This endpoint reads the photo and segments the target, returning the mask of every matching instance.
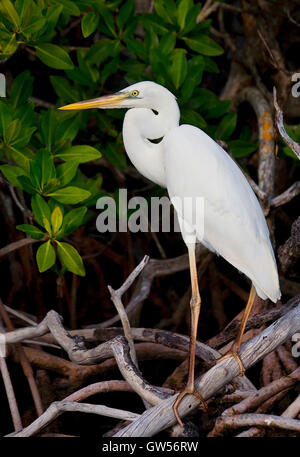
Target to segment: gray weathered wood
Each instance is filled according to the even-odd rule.
[[[246,369],[252,366],[287,340],[300,330],[300,301],[298,306],[289,312],[271,325],[261,333],[242,346],[240,353],[241,359]],[[152,436],[164,429],[171,426],[176,423],[172,407],[177,396],[178,395],[174,395],[148,410],[130,424],[118,432],[115,436],[122,437],[136,437],[140,436],[147,437]],[[206,373],[202,377],[197,379],[195,383],[196,388],[203,398],[206,400],[216,394],[222,387],[228,383],[239,374],[239,367],[235,359],[229,357],[213,367]],[[189,395],[184,398],[179,406],[179,415],[183,417],[197,407],[199,402],[196,397]]]

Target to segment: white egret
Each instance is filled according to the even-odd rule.
[[[189,211],[187,216],[181,204],[175,205],[183,238],[187,246],[189,256],[192,294],[190,303],[191,313],[191,325],[188,381],[184,390],[179,394],[174,405],[174,412],[178,421],[182,425],[178,412],[178,406],[185,394],[194,394],[201,400],[201,396],[195,391],[194,384],[195,349],[201,299],[199,291],[195,255],[195,243],[199,241],[212,251],[220,255],[240,271],[250,278],[252,285],[249,297],[237,337],[230,351],[221,358],[233,356],[239,364],[241,375],[245,372],[239,353],[242,337],[255,297],[255,292],[263,299],[269,299],[275,302],[280,298],[280,292],[277,268],[266,221],[259,203],[252,189],[238,166],[222,148],[203,131],[191,125],[179,125],[180,112],[174,95],[164,87],[153,82],[143,81],[132,85],[112,95],[66,105],[59,109],[68,110],[98,108],[122,108],[129,109],[125,115],[123,127],[123,139],[126,152],[134,165],[142,175],[161,186],[166,187],[170,197],[179,199],[204,197],[204,235],[195,224],[198,215],[192,213],[198,210]],[[149,140],[161,139],[160,143],[154,143]]]

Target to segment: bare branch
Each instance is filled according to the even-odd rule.
[[[298,395],[298,396],[281,415],[283,417],[295,418],[299,415],[300,411],[300,395]]]
[[[149,257],[145,256],[137,267],[133,271],[129,276],[124,283],[119,289],[115,290],[110,286],[108,286],[109,291],[111,295],[111,298],[116,308],[121,320],[124,333],[129,345],[131,357],[137,368],[138,367],[138,363],[135,350],[134,345],[132,334],[128,317],[125,310],[121,299],[123,294],[127,291],[137,277],[149,261]]]
[[[152,283],[154,278],[172,274],[189,268],[188,254],[183,255],[171,259],[163,260],[151,259],[144,268],[138,280],[132,296],[126,308],[126,312],[129,319],[131,315],[149,295]],[[119,314],[102,323],[91,326],[101,328],[110,327],[120,320]],[[198,260],[209,252],[206,248],[199,244],[196,248],[196,259]]]
[[[28,245],[35,243],[39,241],[43,241],[45,239],[40,240],[36,240],[31,238],[24,238],[20,240],[19,240],[8,245],[0,249],[0,258],[15,251],[16,250]]]
[[[271,200],[271,206],[274,207],[278,207],[283,205],[289,202],[295,197],[300,194],[300,181],[297,181],[281,194]]]
[[[264,402],[275,395],[280,392],[291,388],[300,381],[300,368],[299,368],[289,375],[276,380],[264,387],[257,391],[254,396],[249,396],[239,403],[231,407],[223,412],[222,416],[231,416],[239,414],[243,414],[250,411],[254,410]]]
[[[254,87],[247,87],[238,94],[236,98],[236,102],[239,103],[246,101],[251,104],[255,112],[258,121],[259,135],[259,158],[258,179],[260,188],[270,199],[273,195],[274,191],[274,177],[275,157],[274,153],[275,147],[273,123],[270,105],[258,89]],[[264,209],[268,211],[267,205]]]
[[[273,93],[275,112],[275,121],[279,132],[283,140],[292,150],[298,158],[300,161],[300,145],[295,142],[287,133],[284,126],[283,115],[282,111],[279,106],[277,100],[277,92],[275,87],[273,87]]]
[[[287,271],[294,262],[296,262],[299,257],[300,253],[300,215],[293,223],[291,227],[291,235],[285,242],[285,243],[278,248],[278,256],[282,271],[286,273]]]
[[[21,437],[28,437],[37,433],[64,412],[68,411],[89,413],[131,421],[137,418],[139,415],[131,412],[108,407],[103,405],[97,405],[81,403],[76,403],[64,400],[62,401],[53,402],[49,407],[38,419],[18,433],[13,433],[6,436]]]
[[[300,302],[297,307],[288,313],[251,340],[242,346],[240,356],[244,366],[248,368],[260,360],[267,354],[271,352],[288,339],[300,329]],[[142,414],[139,419],[134,421],[128,426],[118,432],[115,436],[152,436],[162,430],[174,424],[176,420],[172,409],[176,396],[172,396]],[[197,390],[205,400],[211,397],[229,382],[239,374],[239,367],[235,359],[229,357],[213,367],[200,378],[196,380],[195,385]],[[179,411],[180,417],[183,417],[197,407],[199,400],[193,396],[186,396],[179,406]]]
[[[155,405],[161,402],[161,400],[169,396],[150,384],[142,378],[142,376],[131,359],[126,342],[125,337],[120,336],[111,341],[112,349],[120,370],[124,378],[132,388],[141,398],[152,405]]]
[[[293,431],[300,432],[300,421],[298,420],[271,415],[265,414],[244,414],[239,416],[229,417],[219,417],[216,422],[216,426],[213,432],[209,433],[210,437],[222,436],[226,430],[231,430],[237,428],[251,426],[257,426],[267,428],[276,428]]]
[[[14,391],[9,373],[6,362],[4,357],[0,357],[0,368],[3,381],[8,401],[12,419],[14,426],[15,431],[22,430],[23,426],[14,392]]]

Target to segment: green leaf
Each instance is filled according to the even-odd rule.
[[[104,152],[105,156],[109,161],[110,162],[117,167],[123,170],[127,168],[127,165],[126,156],[123,150],[119,148],[117,144],[114,144],[110,142],[111,143],[107,143]]]
[[[58,201],[65,204],[76,204],[89,198],[91,194],[90,192],[84,189],[72,186],[70,186],[55,191],[48,194],[48,196],[52,197]]]
[[[50,223],[46,217],[44,215],[43,218],[44,226],[50,237],[52,237],[52,228]]]
[[[11,89],[10,98],[12,101],[12,106],[15,108],[26,101],[31,96],[32,92],[33,78],[30,74],[29,70],[26,70],[18,75],[13,81]]]
[[[166,34],[161,38],[159,45],[160,50],[162,54],[167,55],[171,53],[174,49],[176,42],[176,36],[175,32],[170,32]]]
[[[137,56],[143,60],[147,60],[147,53],[144,44],[140,41],[131,37],[126,37],[126,38],[125,42],[128,49],[132,54]]]
[[[37,34],[37,32],[41,31],[47,23],[45,18],[40,18],[36,17],[38,18],[34,18],[32,22],[28,25],[25,27],[22,26],[22,34],[26,36],[28,38],[32,36]]]
[[[36,257],[38,268],[41,273],[44,272],[53,266],[55,262],[56,258],[56,254],[54,248],[51,244],[50,240],[47,241],[40,246],[39,247],[36,254]]]
[[[36,220],[42,227],[46,228],[45,225],[45,220],[47,220],[49,224],[50,223],[51,213],[48,205],[44,199],[38,194],[36,194],[32,197],[31,202],[31,206]]]
[[[220,71],[217,64],[214,60],[207,56],[204,56],[205,62],[205,71],[209,72],[210,73],[216,73],[216,74],[220,73]]]
[[[51,198],[48,200],[48,204],[51,212],[52,213],[56,207],[59,207],[61,211],[62,214],[64,215],[65,208],[64,205]]]
[[[46,9],[46,14],[45,19],[46,17],[46,23],[47,27],[45,32],[47,37],[47,33],[50,33],[50,36],[53,32],[53,28],[54,29],[63,10],[63,5],[61,4],[57,4],[52,6],[48,6],[47,11]]]
[[[99,7],[99,11],[102,17],[107,28],[107,32],[113,36],[117,37],[115,30],[114,24],[114,20],[112,15],[107,6],[98,2],[100,3]]]
[[[180,0],[179,4],[177,8],[177,22],[180,27],[181,30],[183,30],[185,26],[186,20],[187,15],[190,10],[193,6],[193,0]]]
[[[52,145],[54,143],[55,139],[55,130],[56,130],[58,126],[58,122],[56,118],[56,114],[54,110],[53,109],[49,109],[49,110],[43,112],[41,116],[40,131],[44,144],[49,151],[51,151]]]
[[[187,75],[188,69],[187,58],[186,60],[185,50],[180,49],[176,49],[173,55],[172,64],[169,70],[170,75],[172,79],[174,85],[177,90],[180,86],[181,86],[185,79]]]
[[[204,60],[202,56],[197,56],[190,60],[188,66],[189,68],[188,73],[189,77],[185,81],[182,87],[181,94],[182,101],[189,100],[193,93],[196,87],[201,83],[203,74],[204,66]]]
[[[40,149],[37,154],[35,160],[31,162],[31,172],[32,182],[36,184],[38,188],[42,190],[50,181],[56,177],[55,168],[53,162],[53,158],[50,152],[46,149]]]
[[[64,218],[63,223],[62,230],[63,234],[69,234],[71,233],[79,227],[82,223],[85,214],[88,208],[84,207],[79,207],[81,208],[76,208],[68,212]]]
[[[119,65],[119,57],[115,57],[117,58],[113,58],[110,62],[105,65],[102,72],[101,73],[100,82],[103,86],[108,77],[116,73],[118,69]]]
[[[188,11],[188,13],[186,17],[184,29],[180,33],[185,36],[197,27],[197,18],[200,12],[201,8],[201,4],[199,3],[195,5]]]
[[[15,147],[10,145],[9,147],[8,145],[8,150],[10,153],[13,159],[18,165],[29,173],[30,171],[30,163],[33,158],[34,158],[34,154],[28,149],[24,148],[20,149],[16,148]]]
[[[165,3],[164,0],[155,0],[154,2],[154,6],[156,14],[160,17],[165,21],[170,23],[174,23],[173,22],[174,17],[176,17],[176,5],[175,5],[173,18],[172,19],[172,15],[169,10],[164,3]]]
[[[98,65],[102,63],[109,57],[113,57],[115,53],[115,47],[116,41],[111,39],[110,39],[105,38],[100,40],[96,43],[92,45],[87,53],[86,58],[89,62],[98,64]]]
[[[65,143],[60,147],[56,149],[59,150],[64,149],[67,145],[69,148],[69,143],[66,143],[66,139],[67,140],[73,141],[74,139],[77,135],[79,129],[82,125],[82,121],[80,116],[74,116],[76,117],[68,118],[64,121],[60,122],[56,130],[56,137],[60,140],[55,144],[59,145],[60,141]]]
[[[8,57],[15,53],[15,51],[18,49],[18,45],[15,32],[10,36],[9,40],[3,40],[2,47],[0,55],[2,59],[6,57]]]
[[[118,27],[121,30],[123,30],[124,26],[127,22],[132,14],[134,10],[134,1],[132,0],[127,0],[124,4],[120,9],[116,19]]]
[[[197,112],[190,109],[189,110],[185,110],[183,109],[181,113],[181,119],[183,123],[185,123],[193,125],[201,129],[205,129],[207,125],[207,124],[203,117]]]
[[[36,129],[36,127],[32,127],[26,128],[24,124],[26,123],[24,121],[23,124],[22,128],[17,137],[16,137],[10,142],[10,146],[13,146],[19,149],[24,147],[28,145],[32,136]],[[19,120],[21,125],[22,125],[22,121],[18,119]]]
[[[56,171],[57,177],[61,184],[65,186],[66,185],[73,179],[76,173],[78,166],[78,162],[69,161],[59,165],[56,169]]]
[[[66,78],[61,76],[57,76],[51,75],[50,78],[51,83],[55,91],[58,96],[59,97],[66,102],[74,102],[78,100],[79,95],[78,90],[74,88]]]
[[[237,158],[246,156],[255,151],[258,149],[258,143],[256,140],[254,143],[247,140],[237,139],[238,140],[233,140],[228,143],[229,147],[230,150],[233,156],[233,157]]]
[[[293,159],[298,163],[299,163],[298,160],[299,160],[297,156],[292,150],[292,149],[287,146],[284,146],[282,149],[282,151],[284,155]]]
[[[5,133],[5,143],[8,145],[14,144],[14,142],[18,137],[21,132],[22,126],[19,120],[18,119],[14,119],[7,128],[6,132]]]
[[[13,4],[10,0],[1,0],[0,3],[0,11],[3,15],[5,17],[13,24],[15,32],[19,29],[20,25],[20,18]]]
[[[19,119],[23,127],[27,127],[25,128],[30,127],[35,120],[34,104],[31,102],[27,102],[27,103],[20,105],[19,105],[13,110],[14,112],[14,117]]]
[[[52,0],[52,3],[55,3],[63,6],[63,12],[69,15],[78,16],[80,15],[80,10],[75,1],[67,0]]]
[[[52,231],[54,235],[58,232],[62,225],[63,219],[63,215],[60,208],[57,205],[53,211],[51,215],[51,219]]]
[[[99,17],[95,14],[92,12],[90,12],[83,16],[83,17],[81,21],[81,28],[84,39],[85,38],[91,35],[96,29],[98,25],[99,21]]]
[[[34,195],[36,194],[37,190],[32,184],[32,183],[29,177],[24,175],[18,178],[19,181],[22,189],[29,193],[29,194]]]
[[[174,24],[176,23],[177,13],[176,2],[173,1],[175,0],[163,0],[163,3],[168,14],[171,20]]]
[[[6,141],[6,133],[9,126],[12,121],[13,115],[13,111],[10,105],[4,102],[0,101],[0,133],[3,135],[5,143]]]
[[[197,35],[189,37],[183,37],[183,39],[191,49],[197,52],[206,56],[217,56],[223,54],[223,50],[216,42],[206,35],[202,34],[204,35]]]
[[[169,32],[168,25],[163,21],[156,15],[152,14],[148,14],[141,18],[141,21],[144,26],[147,30],[151,29],[155,32],[161,35],[163,35]]]
[[[69,244],[64,242],[60,242],[56,241],[57,243],[57,252],[62,265],[66,267],[71,272],[80,276],[85,276],[85,270],[82,259],[78,252],[74,247]]]
[[[45,64],[54,69],[70,70],[74,68],[73,62],[71,60],[68,54],[65,50],[58,46],[51,43],[41,43],[35,46],[38,58]]]
[[[22,231],[32,238],[38,240],[42,239],[45,235],[45,233],[40,230],[40,229],[33,225],[27,224],[23,224],[15,226],[17,229]]]
[[[21,186],[19,181],[18,178],[19,177],[24,175],[24,170],[21,168],[16,166],[5,164],[0,166],[0,170],[8,181],[14,186],[20,188]]]
[[[98,159],[101,157],[101,153],[95,148],[87,145],[76,145],[55,155],[56,158],[59,158],[65,161],[67,161],[72,160],[77,162],[78,163],[83,163]]]
[[[226,141],[228,140],[234,131],[236,126],[237,118],[237,114],[235,113],[227,113],[222,119],[216,130],[214,135],[215,139]]]

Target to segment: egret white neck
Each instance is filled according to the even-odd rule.
[[[134,108],[127,111],[124,119],[123,128],[123,139],[125,148],[128,155],[133,164],[143,176],[161,186],[166,187],[162,142],[154,144],[150,140],[162,138],[172,129],[178,126],[180,114],[178,106],[173,96],[165,100],[166,96],[159,102],[153,103],[153,109],[159,114],[155,114],[152,109],[144,108]]]

